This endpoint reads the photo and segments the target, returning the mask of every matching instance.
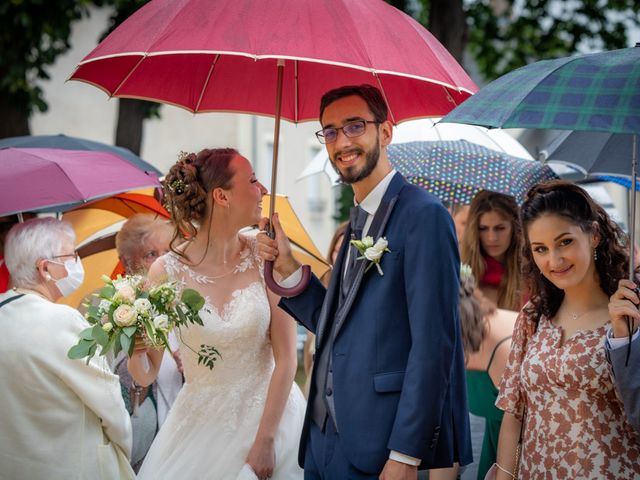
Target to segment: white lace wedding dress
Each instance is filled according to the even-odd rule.
[[[182,356],[186,381],[160,431],[154,440],[137,478],[150,480],[179,479],[212,479],[231,480],[256,478],[252,470],[245,465],[245,459],[253,443],[264,408],[274,363],[269,335],[270,309],[262,275],[262,264],[255,252],[255,238],[244,237],[245,245],[240,262],[231,276],[215,279],[198,274],[181,262],[177,255],[170,253],[163,257],[166,270],[170,279],[176,280],[184,286],[198,290],[208,300],[200,314],[205,327],[195,325],[182,330],[180,351]],[[275,439],[276,467],[272,479],[302,479],[303,474],[297,463],[297,451],[304,415],[305,401],[299,388],[293,384]],[[197,363],[197,356],[190,348],[197,351],[203,343],[217,348],[221,355],[212,371]]]

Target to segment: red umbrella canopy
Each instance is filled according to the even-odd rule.
[[[317,119],[321,95],[330,89],[343,85],[369,83],[382,89],[389,106],[391,120],[395,122],[417,117],[444,115],[478,89],[457,62],[435,38],[415,20],[380,0],[184,0],[153,0],[130,17],[83,59],[70,79],[88,82],[105,90],[110,96],[140,98],[177,105],[194,112],[225,111],[274,115],[277,86],[277,59],[285,59],[282,100],[282,117],[294,122]]]

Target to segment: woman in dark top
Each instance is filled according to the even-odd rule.
[[[495,405],[499,386],[511,346],[511,336],[517,315],[516,312],[498,309],[478,289],[470,267],[463,265],[461,269],[460,284],[460,315],[466,364],[466,372],[469,409],[471,413],[485,419],[485,430],[478,468],[478,479],[482,479],[496,459],[498,439],[503,413]],[[477,452],[473,453],[478,462]]]

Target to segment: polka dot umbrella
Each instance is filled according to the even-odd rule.
[[[482,190],[491,190],[513,196],[519,204],[523,203],[526,192],[534,185],[540,182],[558,177],[548,166],[535,161],[522,159],[498,152],[464,140],[455,141],[421,141],[404,143],[388,146],[388,155],[392,165],[412,183],[420,186],[439,197],[446,204],[469,204],[476,193]]]

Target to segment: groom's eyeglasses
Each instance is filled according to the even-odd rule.
[[[341,127],[330,127],[317,131],[315,134],[321,144],[330,144],[337,141],[338,131],[342,130],[345,136],[349,138],[357,137],[362,135],[365,133],[367,124],[379,124],[382,122],[363,120],[357,120],[350,122]]]

